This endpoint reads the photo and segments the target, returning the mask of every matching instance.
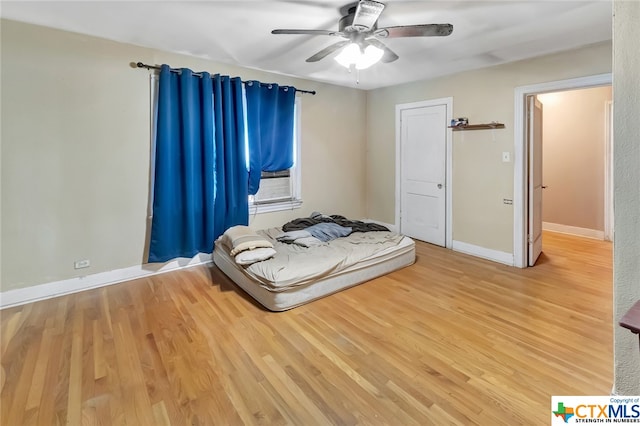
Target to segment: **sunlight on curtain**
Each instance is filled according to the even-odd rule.
[[[287,86],[280,86],[276,84],[262,84],[256,81],[250,81],[245,85],[247,113],[249,153],[249,194],[255,195],[259,188],[261,171],[272,172],[287,170],[293,166],[294,156],[295,88]]]

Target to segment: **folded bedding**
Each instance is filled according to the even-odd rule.
[[[234,256],[244,251],[259,248],[273,248],[273,244],[262,236],[259,235],[248,226],[241,225],[237,225],[226,230],[220,238],[222,243],[230,249],[230,255]]]
[[[219,237],[218,242],[228,250],[230,256],[234,257],[236,263],[245,266],[272,258],[277,253],[273,248],[273,243],[258,234],[247,226],[239,225],[228,229]]]

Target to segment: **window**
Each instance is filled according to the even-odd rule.
[[[302,203],[300,186],[300,118],[301,116],[300,99],[297,97],[295,105],[294,140],[294,164],[291,169],[274,172],[261,172],[260,190],[253,196],[249,196],[249,206],[250,214],[262,213],[296,209],[301,207]]]

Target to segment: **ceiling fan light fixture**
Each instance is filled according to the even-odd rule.
[[[368,45],[365,49],[363,53],[356,64],[356,68],[360,70],[368,68],[378,62],[383,57],[384,51],[377,47],[372,45]]]
[[[376,46],[368,45],[363,52],[358,44],[354,43],[350,43],[334,58],[338,63],[346,68],[350,68],[353,65],[356,69],[360,70],[368,68],[378,62],[382,58],[384,51]]]
[[[355,43],[350,43],[342,49],[340,53],[334,58],[338,63],[346,68],[350,68],[351,64],[356,64],[359,59],[361,55],[361,51],[359,46]]]

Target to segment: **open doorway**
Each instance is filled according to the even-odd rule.
[[[606,123],[609,118],[607,111],[611,104],[612,95],[611,86],[599,87],[541,94],[536,97],[543,105],[543,136],[542,174],[544,184],[542,210],[542,229],[603,240],[607,238],[605,212],[611,210],[611,202],[607,198],[606,187],[610,180],[606,174],[610,171],[606,164],[608,145],[607,130],[611,127]]]
[[[549,93],[571,91],[575,89],[581,89],[606,86],[611,86],[611,73],[589,77],[518,87],[515,91],[515,111],[514,184],[514,266],[525,267],[529,265],[529,252],[533,250],[534,239],[530,239],[529,230],[536,227],[529,221],[533,204],[530,200],[529,175],[530,171],[535,170],[535,164],[529,164],[529,146],[528,142],[529,128],[527,121],[528,116],[527,99],[534,95],[538,96]],[[564,118],[574,129],[582,125],[576,110],[563,112]],[[603,103],[600,107],[603,116],[610,114]],[[542,227],[542,209],[539,209],[540,215],[535,218]],[[605,215],[605,210],[603,206],[597,214],[603,219]],[[600,158],[601,165],[605,168],[605,160],[606,152]],[[605,129],[599,134],[601,142],[605,136]],[[574,226],[574,228],[590,229],[582,226]],[[566,162],[575,156],[565,158]],[[549,187],[545,180],[542,185]],[[609,181],[602,186],[611,185]],[[606,172],[611,174],[610,167]],[[608,197],[605,193],[602,197]],[[602,222],[608,222],[605,218]],[[582,183],[587,186],[587,182]],[[603,234],[607,233],[603,229]]]
[[[612,210],[612,201],[609,197],[611,178],[607,160],[611,151],[611,143],[608,133],[612,96],[611,85],[591,88],[552,92],[536,95],[535,100],[540,106],[529,104],[529,108],[540,114],[540,150],[530,149],[529,167],[531,184],[529,190],[530,200],[537,200],[537,204],[530,201],[529,223],[533,223],[532,216],[541,215],[539,227],[529,225],[529,238],[534,240],[533,251],[529,251],[529,266],[534,265],[538,254],[543,250],[541,234],[543,230],[602,240],[610,239],[611,232],[607,218]],[[540,158],[534,159],[531,155],[535,152]],[[530,136],[529,145],[533,144]]]

